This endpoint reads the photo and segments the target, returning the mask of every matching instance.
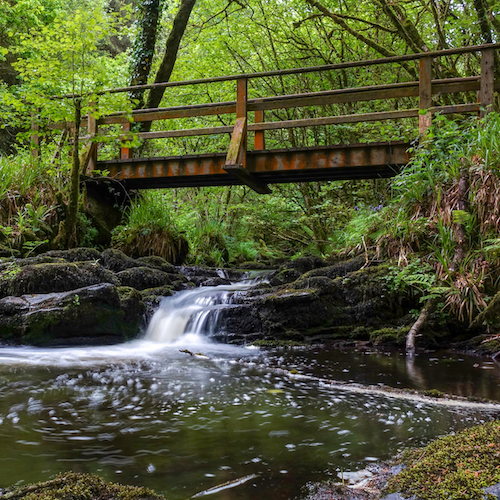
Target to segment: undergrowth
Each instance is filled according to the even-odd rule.
[[[494,499],[496,496],[484,494],[484,488],[500,482],[500,421],[493,421],[455,434],[437,439],[425,448],[406,451],[403,455],[402,461],[406,466],[404,470],[389,480],[386,489],[387,493],[401,492],[408,496],[414,495],[422,500],[482,500],[486,498]]]

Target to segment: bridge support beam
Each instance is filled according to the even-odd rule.
[[[236,122],[233,131],[224,169],[229,174],[237,178],[243,184],[247,185],[259,194],[269,194],[271,191],[268,186],[257,179],[247,169],[247,80],[244,78],[237,80],[237,85]]]
[[[399,172],[399,167],[407,163],[410,157],[408,150],[411,144],[402,142],[378,143],[278,150],[252,151],[247,152],[247,171],[251,174],[251,178],[262,184],[355,179],[380,178],[392,177]],[[164,188],[248,184],[248,179],[244,180],[225,172],[226,154],[215,154],[182,156],[161,158],[114,160],[98,162],[98,169],[110,171],[109,177],[122,182],[126,188],[135,189]]]

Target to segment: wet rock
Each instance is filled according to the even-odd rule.
[[[15,265],[6,271],[2,271],[2,279],[0,283],[0,298],[8,295],[19,296],[26,294],[33,294],[68,291],[96,284],[103,283],[120,284],[112,273],[96,263],[90,262],[75,262],[73,263],[46,263],[19,267]]]
[[[132,289],[120,289],[110,284],[99,284],[61,293],[36,294],[17,297],[8,297],[0,300],[0,326],[3,340],[30,345],[80,345],[110,343],[115,343],[133,338],[137,334],[144,309],[140,294]]]
[[[102,252],[102,256],[100,262],[102,266],[114,272],[118,272],[123,271],[127,269],[135,267],[139,267],[141,264],[134,259],[128,256],[123,252],[119,250],[113,249],[108,249]]]
[[[328,277],[332,279],[344,276],[352,272],[357,271],[366,266],[366,260],[364,256],[360,256],[344,261],[342,261],[325,267],[317,268],[307,272],[306,276],[310,277],[313,276],[324,276]]]
[[[93,248],[77,248],[66,250],[55,250],[49,251],[38,257],[48,257],[61,258],[68,262],[95,261],[101,258],[101,253]]]
[[[169,274],[177,274],[177,268],[161,257],[157,256],[149,256],[145,257],[141,257],[135,260],[142,266],[151,267],[151,268],[158,269]]]
[[[230,343],[235,343],[239,344],[252,342],[262,336],[262,324],[257,316],[252,313],[252,308],[251,304],[242,304],[226,308],[220,319],[220,330],[215,334],[214,339],[219,342]]]
[[[137,290],[143,290],[149,288],[154,288],[173,284],[167,273],[159,270],[146,267],[134,267],[117,273],[116,276],[122,286],[126,286],[134,288]]]

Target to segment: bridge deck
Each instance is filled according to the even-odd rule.
[[[261,184],[333,180],[381,178],[391,177],[399,171],[399,167],[407,163],[409,159],[409,143],[399,141],[391,143],[377,143],[308,148],[299,148],[278,150],[248,151],[246,170]],[[226,163],[226,152],[215,154],[191,155],[157,158],[148,158],[100,161],[96,164],[99,170],[108,170],[111,178],[121,181],[128,188],[163,188],[245,184],[245,182],[223,170]]]

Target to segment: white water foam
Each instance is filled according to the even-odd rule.
[[[195,338],[197,341],[206,342],[220,329],[220,321],[223,310],[233,305],[239,294],[258,284],[259,280],[249,280],[230,285],[222,285],[211,287],[202,287],[192,290],[184,291],[163,299],[158,310],[154,314],[148,327],[145,338],[147,340],[164,344],[170,344],[189,335],[191,339]]]

